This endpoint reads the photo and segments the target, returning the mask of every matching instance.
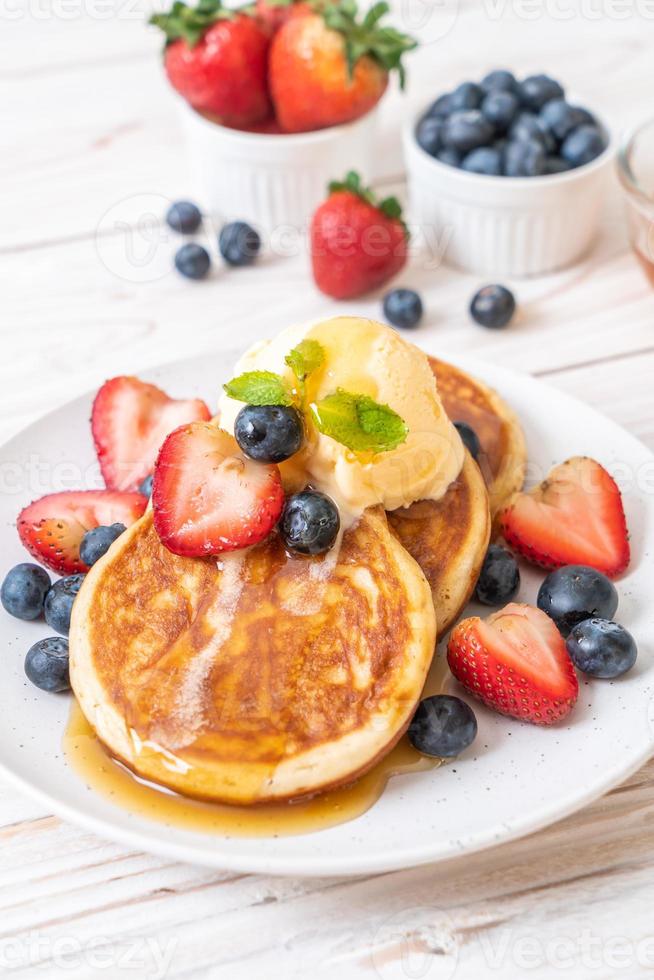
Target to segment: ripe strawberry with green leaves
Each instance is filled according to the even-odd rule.
[[[283,130],[290,132],[311,131],[352,121],[364,115],[378,103],[387,88],[390,72],[397,69],[402,86],[404,82],[403,55],[417,46],[415,40],[380,22],[390,8],[386,2],[376,3],[363,18],[359,19],[355,0],[341,0],[331,3],[316,1],[294,5],[288,19],[275,34],[270,51],[269,69],[270,89],[277,117]]]
[[[312,219],[310,236],[312,265],[315,282],[321,291],[335,299],[347,299],[359,296],[383,285],[403,268],[407,259],[409,233],[403,221],[400,204],[393,196],[378,202],[370,190],[362,186],[359,175],[352,171],[348,173],[344,181],[330,183],[328,199],[319,206]]]
[[[166,38],[164,65],[170,83],[196,110],[210,114],[217,121],[227,126],[242,127],[259,123],[269,116],[271,109],[267,78],[268,51],[270,42],[269,32],[257,18],[243,12],[223,8],[221,0],[201,0],[195,9],[177,0],[168,13],[154,14],[149,21],[164,31]]]

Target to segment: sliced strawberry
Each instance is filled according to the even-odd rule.
[[[243,455],[233,437],[212,424],[196,422],[179,427],[167,437],[161,449],[155,466],[152,498],[155,527],[163,544],[174,553],[187,556],[213,555],[250,546],[266,539],[279,518],[285,500],[278,465],[257,463]]]
[[[123,491],[136,490],[145,477],[152,473],[158,451],[166,436],[181,424],[198,420],[209,420],[211,416],[207,405],[200,399],[174,400],[159,388],[133,377],[124,376],[111,379],[100,388],[94,402],[91,421],[92,432],[103,478],[108,488]]]
[[[549,725],[564,717],[570,712],[578,697],[578,681],[563,639],[554,623],[545,613],[528,605],[511,603],[485,621],[477,617],[466,619],[453,630],[448,645],[448,663],[453,674],[467,690],[491,708],[503,714],[542,725]]]
[[[34,557],[49,568],[64,575],[89,570],[79,557],[79,547],[86,531],[97,526],[118,523],[130,526],[143,514],[148,500],[140,493],[126,493],[104,490],[84,491],[68,491],[46,495],[23,509],[19,515],[17,522],[18,531],[23,544]]]
[[[596,461],[587,457],[574,457],[553,469],[545,481],[528,493],[519,493],[499,516],[501,531],[508,544],[528,560],[548,570],[570,564],[588,565],[613,578],[625,570],[631,558],[625,515],[620,491],[610,474]]]

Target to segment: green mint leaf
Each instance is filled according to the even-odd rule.
[[[408,429],[403,419],[387,405],[378,403],[368,396],[353,394],[340,389],[310,407],[314,422],[319,431],[356,452],[369,452],[378,453],[392,450],[406,441]]]
[[[253,405],[290,405],[293,399],[286,383],[282,377],[270,371],[251,371],[243,374],[232,380],[223,386],[225,391],[230,398]]]
[[[304,339],[285,357],[285,363],[293,372],[298,382],[302,383],[308,376],[321,367],[325,359],[324,349],[318,341],[309,339]]]

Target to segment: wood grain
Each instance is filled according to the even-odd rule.
[[[353,881],[279,879],[207,872],[126,850],[62,822],[0,783],[0,972],[19,977],[114,975],[247,978],[269,975],[460,979],[574,976],[576,980],[644,976],[654,968],[654,943],[650,912],[654,898],[654,762],[626,783],[573,817],[517,842],[446,864]],[[258,268],[231,272],[217,267],[210,281],[196,286],[179,280],[170,269],[176,240],[158,223],[167,201],[188,193],[175,107],[162,79],[156,34],[141,25],[149,5],[112,0],[70,7],[72,16],[37,15],[26,0],[0,32],[0,97],[10,144],[0,159],[0,274],[2,285],[0,384],[0,438],[9,437],[33,419],[116,373],[137,372],[153,364],[233,347],[276,332],[282,325],[332,313],[335,307],[313,289],[301,240],[293,256],[268,255]],[[518,322],[503,334],[485,332],[469,322],[466,306],[478,280],[434,263],[427,251],[416,249],[403,281],[421,290],[428,313],[418,335],[448,352],[464,351],[538,376],[598,407],[654,448],[654,297],[627,248],[618,189],[614,185],[604,214],[601,239],[583,263],[558,275],[513,284],[521,304]],[[396,3],[397,15],[426,42],[412,60],[410,92],[405,100],[394,90],[384,104],[377,178],[388,188],[403,173],[397,128],[414,107],[463,78],[506,63],[522,73],[544,70],[557,74],[618,128],[650,112],[652,20],[641,4],[603,7],[552,5],[447,0],[423,6],[421,26],[407,24],[410,8]],[[138,225],[153,201],[158,199],[153,253],[144,275],[125,275],[125,250],[142,242]],[[379,315],[379,295],[350,304],[352,312]]]

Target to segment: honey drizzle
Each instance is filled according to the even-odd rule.
[[[324,793],[304,802],[257,805],[252,807],[215,804],[191,799],[139,778],[111,757],[86,720],[74,698],[63,742],[63,748],[68,763],[89,787],[111,802],[137,816],[180,829],[226,837],[275,837],[311,833],[341,824],[361,816],[377,802],[391,778],[398,775],[427,771],[439,766],[442,760],[421,756],[404,736],[393,750],[370,771],[352,785]],[[423,697],[442,692],[449,676],[445,657],[437,656],[434,660],[423,691]]]

